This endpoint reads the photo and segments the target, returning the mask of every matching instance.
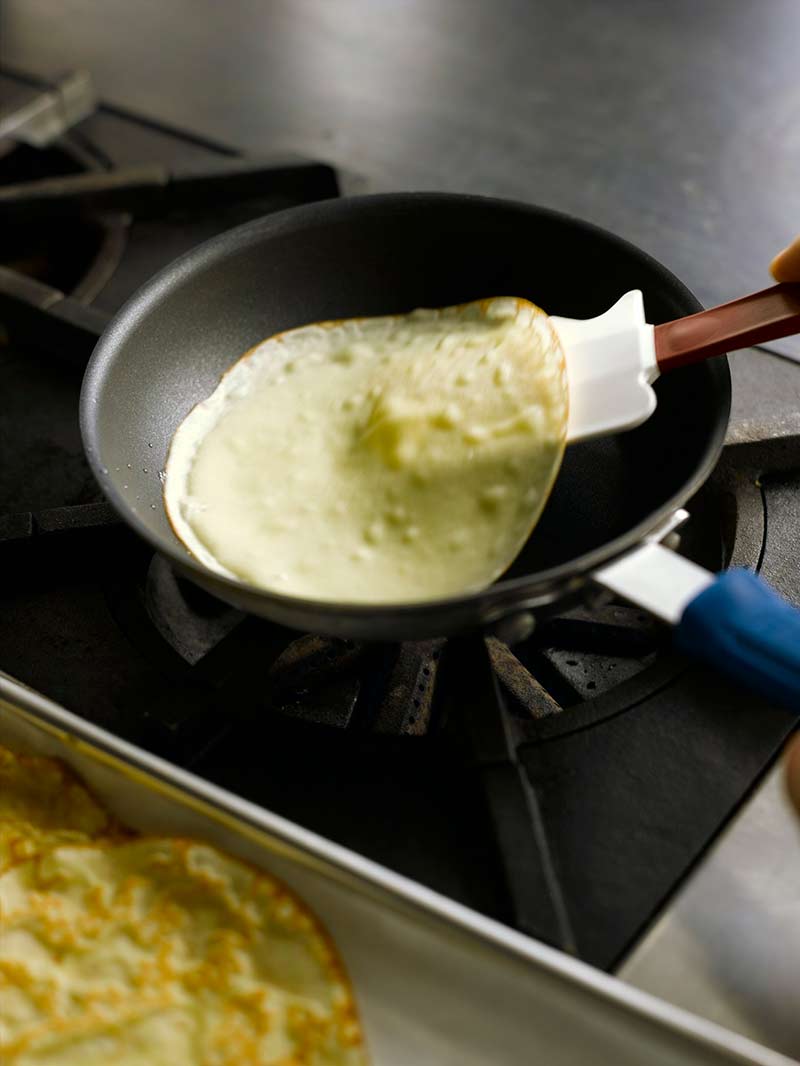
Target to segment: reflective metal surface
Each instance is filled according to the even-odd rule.
[[[78,719],[35,692],[0,674],[0,742],[18,749],[56,756],[68,762],[120,819],[140,831],[185,835],[203,839],[280,877],[307,901],[331,932],[352,978],[374,1066],[485,1066],[513,1066],[535,1062],[555,1066],[640,1066],[651,1063],[663,1066],[790,1066],[789,1060],[753,1042],[654,999],[566,955],[512,931],[284,819],[240,799]]]
[[[800,162],[798,50],[800,7],[795,0],[678,0],[661,4],[636,0],[494,0],[405,0],[397,5],[364,0],[228,0],[224,7],[213,0],[105,1],[101,7],[78,0],[4,0],[0,14],[3,63],[48,77],[78,62],[90,68],[103,99],[253,150],[293,151],[332,162],[359,177],[355,191],[438,189],[523,199],[586,217],[642,246],[677,273],[707,306],[766,285],[768,261],[800,227]]]
[[[735,1031],[766,1042],[783,1053],[800,1060],[800,821],[791,809],[784,788],[782,766],[777,766],[731,825],[701,867],[619,971],[620,977],[673,1003],[695,1011]]]
[[[38,147],[44,147],[54,142],[73,126],[87,117],[94,110],[95,98],[91,78],[87,71],[79,70],[68,75],[55,84],[52,90],[27,94],[23,101],[0,113],[0,139],[11,138]]]

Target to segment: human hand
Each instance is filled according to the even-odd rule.
[[[770,265],[770,271],[777,282],[800,282],[800,236],[799,236],[775,257]]]
[[[786,780],[789,796],[800,814],[800,736],[798,736],[789,744],[788,754],[786,762]]]
[[[800,236],[799,236],[775,257],[770,265],[770,271],[777,282],[800,282]],[[789,746],[786,764],[786,781],[790,798],[800,814],[800,735]]]

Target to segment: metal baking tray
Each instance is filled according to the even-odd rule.
[[[466,1066],[540,1063],[544,1066],[622,1066],[742,1063],[789,1066],[790,1060],[749,1040],[674,1007],[449,900],[358,855],[141,750],[88,723],[6,675],[0,674],[0,743],[21,751],[58,757],[69,763],[113,813],[135,830],[203,839],[281,878],[311,905],[333,936],[353,980],[373,1066]]]

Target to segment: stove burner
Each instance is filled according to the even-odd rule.
[[[144,605],[146,612],[156,629],[170,646],[190,665],[195,665],[237,626],[245,617],[243,613],[218,601],[198,588],[178,578],[165,560],[159,556],[154,556],[148,568],[144,594]]]
[[[528,668],[550,692],[561,708],[588,700],[608,692],[621,683],[634,677],[653,664],[657,653],[666,643],[664,633],[654,620],[639,610],[619,603],[589,609],[581,607],[549,620],[540,628],[535,642],[529,641],[516,651]]]
[[[38,556],[67,535],[122,538],[122,544],[100,553],[103,587],[110,612],[133,646],[171,682],[221,695],[236,692],[237,717],[246,718],[273,712],[299,720],[367,734],[419,737],[439,730],[444,721],[436,691],[443,641],[370,646],[297,634],[243,614],[177,576],[167,562],[117,525],[112,512],[102,503],[74,501],[71,506],[5,515],[0,521],[0,538],[10,546],[27,544]],[[662,629],[641,611],[622,604],[609,603],[575,608],[540,621],[535,631],[511,647],[495,637],[487,637],[488,653],[510,713],[524,725],[548,718],[601,697],[618,711],[656,690],[680,668],[667,650]],[[739,529],[722,504],[726,496],[712,486],[692,503],[693,519],[684,536],[684,552],[708,567],[718,568],[734,549],[723,544],[720,529]],[[184,719],[169,701],[163,702],[164,727],[175,741]],[[19,487],[0,482],[8,494],[32,491],[30,463]],[[200,714],[193,710],[191,733],[197,737]],[[58,487],[64,491],[66,467],[61,459]],[[754,564],[758,556],[743,558],[740,553],[735,562]],[[93,482],[77,494],[97,494]],[[160,713],[155,705],[149,713],[156,724]],[[749,546],[757,552],[758,537]],[[29,441],[26,453],[36,454]]]
[[[300,635],[243,614],[176,575],[165,559],[140,548],[137,567],[129,566],[123,577],[113,565],[105,584],[112,612],[132,643],[174,677],[196,678],[203,683],[223,684],[233,656],[244,674],[247,648],[258,647],[261,664],[253,707],[255,714],[266,708],[312,722],[379,734],[422,736],[442,725],[435,694],[440,658],[445,644],[443,640],[366,647],[346,640]],[[653,687],[664,683],[665,632],[648,616],[619,602],[578,608],[542,620],[533,633],[512,647],[495,637],[487,637],[488,654],[512,715],[530,723],[619,690],[623,707],[628,682],[639,679],[636,689],[639,698],[650,674]],[[698,499],[694,531],[687,535],[686,553],[717,569],[723,560],[718,525],[709,531],[704,524],[716,522],[716,513]]]
[[[135,646],[172,678],[193,680],[199,685],[226,686],[233,659],[243,678],[254,672],[246,657],[254,650],[260,664],[249,695],[253,714],[261,714],[266,709],[315,723],[383,735],[422,736],[437,729],[440,724],[435,698],[440,656],[445,642],[440,640],[389,645],[364,646],[351,641],[297,634],[249,616],[219,601],[176,574],[164,559],[136,545],[137,564],[128,566],[123,576],[112,563],[105,577],[106,596],[114,618]],[[530,672],[530,663],[494,637],[489,637],[486,644],[496,673],[508,697],[512,713],[532,721],[560,712],[561,706]],[[570,638],[559,637],[559,620],[553,620],[541,632],[571,648]],[[600,627],[599,648],[613,628],[596,619],[581,632],[584,643],[591,626]],[[557,648],[544,651],[557,659]],[[634,653],[642,651],[634,639]],[[130,564],[133,551],[125,552]]]
[[[137,648],[172,677],[224,689],[230,684],[231,669],[238,672],[237,689],[247,695],[240,712],[247,717],[272,712],[319,724],[362,731],[419,735],[430,726],[438,649],[436,643],[367,648],[352,641],[298,634],[250,617],[226,605],[176,575],[166,560],[139,550],[137,566],[129,566],[122,577],[112,566],[106,578],[106,596],[115,619]]]

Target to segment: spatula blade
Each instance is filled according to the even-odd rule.
[[[569,415],[567,439],[571,443],[632,428],[644,422],[656,408],[656,397],[651,384],[658,376],[652,326],[646,322],[641,290],[632,290],[622,296],[606,313],[591,319],[579,320],[551,316],[550,321],[559,336],[566,358],[569,388]]]

